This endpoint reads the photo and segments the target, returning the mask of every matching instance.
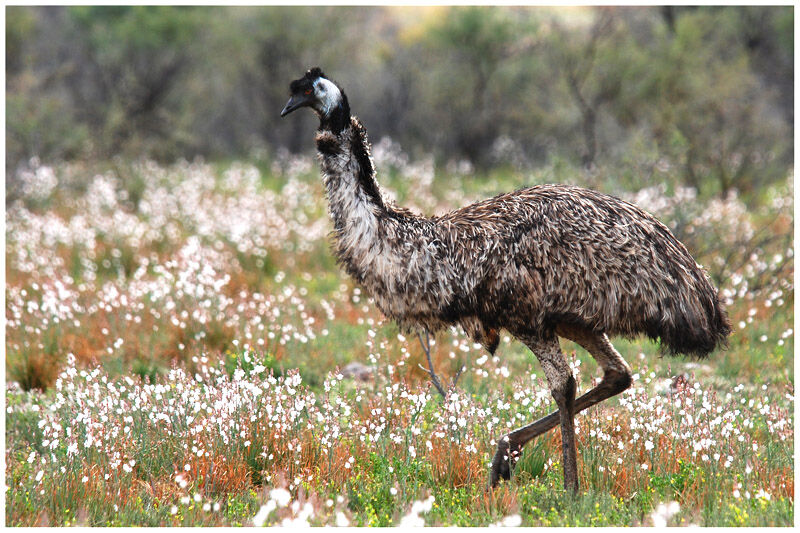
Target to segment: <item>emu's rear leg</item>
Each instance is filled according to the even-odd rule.
[[[559,326],[557,334],[576,342],[590,353],[604,370],[603,379],[596,387],[575,400],[574,414],[595,405],[627,389],[632,382],[632,374],[629,366],[611,344],[605,334],[600,334],[579,328]],[[516,430],[503,437],[498,445],[497,451],[493,461],[490,482],[492,488],[502,479],[510,479],[511,468],[521,452],[522,448],[527,442],[553,428],[559,423],[561,417],[560,409],[522,428]]]

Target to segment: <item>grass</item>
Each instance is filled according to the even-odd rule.
[[[728,349],[702,361],[661,357],[657,346],[643,340],[613,340],[636,374],[631,390],[576,417],[581,492],[573,498],[562,490],[559,432],[554,431],[527,445],[510,482],[489,493],[485,487],[496,438],[554,409],[540,368],[523,345],[504,338],[496,357],[489,357],[455,330],[438,334],[432,353],[437,372],[446,383],[464,364],[465,372],[447,400],[438,397],[421,368],[426,358],[415,337],[402,335],[339,270],[328,249],[326,209],[313,161],[300,157],[260,165],[185,163],[164,167],[148,162],[117,161],[108,168],[80,164],[35,167],[16,177],[28,181],[29,196],[7,207],[6,524],[11,525],[356,525],[518,525],[533,526],[644,525],[763,526],[792,525],[794,518],[792,203],[791,179],[763,195],[772,203],[750,208],[734,196],[722,201],[678,194],[674,187],[645,189],[629,196],[676,229],[701,261],[719,274],[735,330]],[[384,163],[375,153],[389,193],[427,213],[440,212],[491,194],[554,177],[544,172],[529,178],[508,170],[484,177],[436,174],[430,164]],[[600,377],[596,362],[573,343],[562,344],[583,392]],[[340,374],[340,369],[354,361],[368,369],[363,382]],[[773,238],[759,242],[759,229],[766,224]]]

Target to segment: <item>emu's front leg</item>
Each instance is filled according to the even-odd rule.
[[[534,353],[542,365],[553,395],[559,409],[544,422],[548,429],[554,426],[556,415],[561,423],[564,478],[564,487],[573,492],[578,491],[577,459],[574,429],[576,383],[558,343],[557,337],[553,336],[548,338],[522,339]],[[492,464],[490,483],[494,487],[501,478],[509,479],[512,465],[518,458],[522,445],[530,439],[516,440],[513,433],[502,438]]]

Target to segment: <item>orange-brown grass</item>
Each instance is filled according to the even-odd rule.
[[[770,493],[785,497],[791,500],[794,500],[794,487],[795,473],[793,468],[786,467],[775,470],[769,473],[769,478],[771,479],[770,488]]]
[[[473,498],[473,509],[488,514],[505,516],[510,514],[518,508],[517,492],[517,488],[510,484],[504,483],[492,490],[486,490],[475,494]]]
[[[190,465],[190,470],[178,469],[188,482],[196,481],[195,486],[202,488],[207,493],[236,493],[246,490],[251,487],[252,477],[252,472],[242,456],[235,454],[217,455],[212,456],[205,454],[202,458],[191,454],[184,462],[178,463]],[[172,487],[177,486],[173,482]]]
[[[52,385],[59,370],[58,364],[54,364],[52,356],[41,351],[33,351],[21,360],[7,361],[10,370],[17,378],[21,387],[25,390],[37,389],[44,390]]]
[[[329,450],[328,455],[321,457],[317,464],[313,466],[313,471],[317,479],[321,481],[324,480],[326,484],[340,489],[344,487],[346,482],[352,475],[352,471],[344,466],[350,456],[350,451],[343,447],[336,447]]]
[[[431,438],[433,448],[425,454],[425,459],[430,465],[433,477],[437,484],[456,488],[465,487],[480,483],[486,479],[486,469],[480,454],[471,453],[464,450],[462,445],[453,442],[448,438]]]
[[[60,347],[61,351],[66,351],[75,355],[78,360],[85,364],[95,364],[102,355],[102,348],[99,342],[97,342],[101,327],[96,325],[92,328],[95,329],[94,334],[82,334],[79,332],[66,332],[61,339],[61,343],[63,347]]]
[[[37,514],[36,518],[33,524],[36,527],[51,527],[50,515],[45,509]]]

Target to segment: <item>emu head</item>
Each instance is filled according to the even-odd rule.
[[[302,107],[311,107],[323,121],[336,112],[345,112],[349,117],[349,110],[346,97],[340,88],[327,78],[318,66],[307,71],[304,76],[290,83],[290,98],[281,112],[281,117],[285,116],[293,111]]]

